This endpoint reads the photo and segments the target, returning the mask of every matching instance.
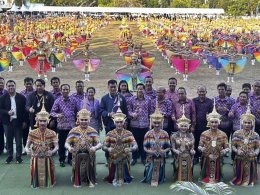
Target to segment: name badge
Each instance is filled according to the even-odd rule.
[[[212,147],[216,147],[216,140],[213,140],[211,143]]]

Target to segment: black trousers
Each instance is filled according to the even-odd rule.
[[[0,121],[0,152],[1,154],[4,150],[5,145],[4,138],[4,128],[2,123]]]
[[[255,127],[255,132],[259,134],[260,136],[260,124],[256,124]],[[258,159],[260,158],[260,154],[259,152]]]
[[[201,157],[201,153],[198,149],[200,138],[201,135],[203,131],[202,131],[195,129],[194,133],[193,133],[195,141],[194,148],[196,152],[194,156],[196,158],[197,158]]]
[[[23,138],[23,144],[24,148],[26,145],[29,132],[30,126],[29,128],[29,124],[25,129],[21,130],[24,132],[22,132],[23,136],[22,134]]]
[[[12,124],[4,125],[3,124],[4,128],[6,137],[6,146],[8,154],[9,157],[13,157],[13,139],[15,139],[16,145],[16,158],[21,157],[22,153],[22,127],[16,124],[16,120],[14,120],[10,123]]]
[[[144,150],[143,145],[144,137],[147,132],[150,129],[148,128],[136,128],[132,127],[130,128],[136,141],[138,146],[138,150],[134,152],[133,153],[132,158],[135,159],[139,159],[137,158],[141,157],[141,160],[145,160],[146,158],[146,154]]]
[[[59,154],[59,160],[60,162],[65,161],[66,157],[66,151],[65,144],[67,137],[68,134],[70,130],[58,130],[58,142],[59,148],[58,152]],[[68,153],[68,160],[71,160],[72,158],[72,154],[70,153]]]

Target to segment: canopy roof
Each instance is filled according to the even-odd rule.
[[[116,7],[71,7],[51,6],[34,6],[36,7],[31,7],[26,11],[41,12],[79,12],[100,13],[127,13],[146,14],[224,14],[224,9],[215,9],[195,8],[136,8]]]

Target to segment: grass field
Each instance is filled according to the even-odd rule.
[[[173,194],[169,188],[173,181],[173,169],[170,163],[172,159],[167,159],[166,172],[166,182],[157,188],[153,188],[148,185],[138,182],[142,179],[144,167],[140,163],[132,168],[131,173],[135,178],[133,183],[119,187],[114,187],[103,182],[102,179],[107,175],[108,171],[104,164],[105,160],[103,151],[99,151],[97,155],[97,171],[98,185],[93,189],[86,187],[75,189],[70,181],[71,171],[71,167],[68,165],[64,168],[59,167],[57,155],[55,158],[56,162],[56,178],[57,182],[55,188],[36,190],[30,188],[30,172],[29,157],[24,157],[24,163],[20,165],[15,164],[5,165],[6,154],[0,156],[0,195],[28,195],[35,194],[39,195],[43,194],[54,195],[77,195],[82,194],[105,195],[114,195],[118,194],[123,195],[146,195]],[[189,77],[189,82],[183,82],[181,74],[176,76],[165,60],[161,56],[152,43],[148,38],[142,37],[138,31],[135,23],[130,23],[130,27],[134,35],[134,38],[143,41],[145,50],[155,53],[156,61],[153,68],[154,76],[155,88],[159,86],[167,86],[167,78],[174,76],[178,77],[178,86],[186,87],[188,92],[188,97],[196,97],[196,89],[199,84],[205,84],[208,89],[208,96],[211,97],[217,95],[216,86],[217,83],[226,81],[226,75],[223,70],[220,76],[215,76],[214,70],[210,69],[205,65],[201,65],[199,69]],[[124,65],[124,60],[119,55],[118,49],[111,44],[116,38],[119,33],[119,22],[114,22],[107,27],[97,32],[92,37],[90,49],[102,58],[102,66],[95,72],[91,74],[91,81],[86,84],[86,86],[94,86],[97,90],[97,97],[99,98],[107,92],[107,80],[115,77],[114,73],[117,68]],[[241,84],[245,82],[250,82],[259,77],[260,72],[259,68],[259,64],[252,66],[248,64],[242,74],[236,76],[236,83],[231,83],[233,90],[233,96],[236,98],[241,89]],[[76,80],[83,79],[83,73],[77,71],[71,63],[65,63],[62,69],[58,69],[55,75],[61,78],[62,83],[69,83],[72,87],[72,91],[74,91],[74,84]],[[36,78],[37,75],[26,66],[22,68],[17,66],[12,73],[5,72],[0,75],[7,79],[15,79],[17,82],[17,88],[19,92],[23,87],[23,80],[25,76],[29,76]],[[259,194],[260,190],[260,185],[257,185],[253,188],[244,188],[236,187],[236,194],[242,195],[246,194],[255,195]],[[229,164],[224,165],[225,182],[229,182],[232,177],[232,166]],[[194,181],[198,180],[200,167],[196,165],[194,171]],[[49,73],[48,77],[51,78],[55,74]],[[50,85],[47,84],[46,88],[50,90]],[[104,135],[103,131],[101,138],[103,141]],[[229,163],[230,163],[229,159],[224,159]],[[181,194],[188,194],[186,193],[178,193]]]

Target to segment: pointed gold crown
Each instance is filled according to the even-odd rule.
[[[90,119],[91,115],[91,114],[86,108],[86,102],[85,93],[84,95],[83,104],[83,108],[77,113],[79,114],[77,114],[79,119]]]
[[[207,121],[210,121],[212,119],[216,119],[220,120],[221,115],[216,111],[215,97],[214,100],[213,111],[209,114],[207,116]]]
[[[43,98],[42,107],[40,112],[36,114],[36,119],[39,120],[47,120],[48,122],[50,115],[50,114],[46,111],[45,106],[44,96]]]
[[[116,113],[112,115],[112,118],[114,122],[119,121],[124,121],[126,118],[126,116],[122,111],[120,107],[120,98],[118,94],[117,99],[118,97],[117,104],[118,108]]]
[[[157,98],[156,99],[156,108],[154,113],[150,115],[151,122],[159,121],[160,123],[164,118],[164,117],[159,110]]]
[[[185,108],[183,103],[183,112],[182,117],[177,120],[177,125],[185,123],[186,124],[190,124],[191,120],[186,117],[185,114]]]
[[[255,116],[251,113],[250,104],[250,99],[249,99],[247,107],[247,109],[246,113],[241,116],[241,120],[242,122],[247,119],[250,119],[254,125],[255,120]]]

